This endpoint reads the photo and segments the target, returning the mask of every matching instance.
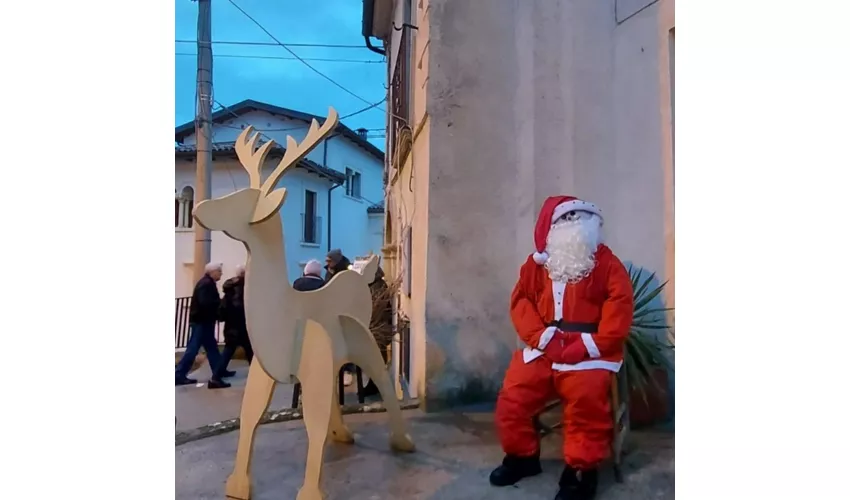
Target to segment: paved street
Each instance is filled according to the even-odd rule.
[[[210,377],[210,370],[208,362],[204,364],[198,369],[189,376],[199,381],[197,385],[175,387],[175,409],[177,420],[177,431],[189,430],[234,418],[239,416],[244,388],[247,379],[248,363],[243,360],[232,360],[229,368],[237,372],[236,376],[227,380],[233,384],[231,388],[211,390],[206,387],[206,382]],[[269,410],[278,410],[291,406],[293,384],[277,384],[275,392]],[[346,403],[356,403],[356,389],[354,385],[347,388]]]
[[[493,489],[487,483],[488,472],[502,459],[494,431],[491,413],[425,415],[417,410],[405,412],[419,450],[413,454],[397,455],[388,450],[386,414],[357,415],[347,416],[346,421],[356,435],[357,443],[353,445],[328,444],[324,460],[323,486],[328,500],[382,500],[387,499],[480,500],[551,500],[556,490],[556,482],[561,470],[560,456],[561,440],[559,435],[548,436],[543,442],[544,474],[524,481],[514,488]],[[648,431],[633,434],[631,452],[625,458],[625,484],[614,484],[610,470],[603,471],[599,500],[665,500],[674,498],[674,436],[670,432]],[[258,430],[254,460],[254,500],[294,499],[303,478],[307,441],[302,421],[263,425]],[[233,465],[238,434],[233,432],[181,445],[176,448],[176,499],[182,500],[224,499],[224,483]]]

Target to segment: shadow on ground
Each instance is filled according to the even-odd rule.
[[[389,450],[386,414],[350,416],[345,419],[358,439],[355,445],[329,444],[326,449],[323,482],[327,500],[386,500],[399,498],[414,500],[456,500],[499,499],[550,500],[555,495],[557,479],[561,471],[560,452],[562,444],[560,435],[553,435],[543,439],[544,474],[521,482],[515,487],[496,489],[489,486],[488,477],[490,470],[501,461],[502,454],[495,435],[491,413],[461,413],[425,415],[417,411],[405,412],[418,448],[414,454],[395,454]],[[603,470],[598,500],[665,500],[674,498],[674,438],[672,433],[659,431],[633,432],[630,449],[624,460],[625,483],[615,484],[610,469]],[[253,465],[253,500],[294,499],[303,479],[307,440],[302,421],[265,425],[258,429]],[[224,499],[224,483],[233,465],[238,434],[234,432],[185,444],[176,448],[176,499],[181,500]]]

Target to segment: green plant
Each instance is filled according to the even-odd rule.
[[[662,331],[672,337],[672,330],[667,320],[667,313],[674,309],[655,307],[653,302],[663,290],[667,282],[654,287],[655,273],[645,276],[642,269],[629,266],[628,270],[634,294],[634,309],[632,326],[626,341],[624,366],[629,387],[638,392],[647,403],[647,389],[651,388],[657,391],[666,391],[667,387],[659,387],[653,376],[653,371],[660,366],[671,372],[675,369],[673,364],[667,356],[665,351],[674,349],[674,344],[660,341],[658,333]]]

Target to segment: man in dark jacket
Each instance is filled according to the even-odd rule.
[[[236,372],[228,371],[227,367],[239,345],[244,349],[246,358],[250,365],[253,358],[253,352],[247,330],[244,303],[245,269],[243,266],[238,266],[236,276],[227,280],[223,286],[224,297],[221,306],[219,319],[224,322],[225,347],[220,362],[208,384],[208,388],[213,389],[230,387],[229,383],[225,382],[222,378],[233,376]]]
[[[324,286],[325,281],[321,276],[322,267],[320,262],[316,260],[309,260],[305,266],[303,275],[295,280],[293,284],[293,288],[298,291],[311,291],[316,290]]]
[[[216,282],[221,278],[222,270],[222,263],[210,263],[206,265],[204,276],[196,284],[192,296],[189,315],[190,329],[190,337],[184,354],[176,366],[175,381],[176,385],[195,384],[196,380],[187,377],[189,371],[202,346],[205,351],[212,370],[214,373],[220,361],[220,355],[215,335],[215,329],[220,303],[220,298]]]
[[[333,275],[339,272],[349,269],[351,265],[350,260],[344,256],[340,249],[334,249],[327,253],[325,268],[326,270],[325,281],[330,281]]]

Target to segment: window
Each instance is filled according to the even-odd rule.
[[[402,128],[409,126],[411,88],[413,84],[411,79],[410,68],[413,56],[409,32],[411,28],[402,28],[398,54],[390,82],[390,107],[392,112],[389,133],[390,133],[389,142],[390,148],[395,148]]]
[[[349,168],[346,168],[346,179],[345,183],[346,195],[354,198],[361,199],[361,174]]]
[[[316,192],[309,190],[305,190],[304,205],[304,212],[302,215],[302,243],[319,244],[318,238],[320,227],[320,219],[316,216],[317,210],[317,197]]]
[[[175,228],[193,228],[193,218],[192,218],[194,198],[194,191],[190,186],[186,186],[176,198],[175,201]]]

